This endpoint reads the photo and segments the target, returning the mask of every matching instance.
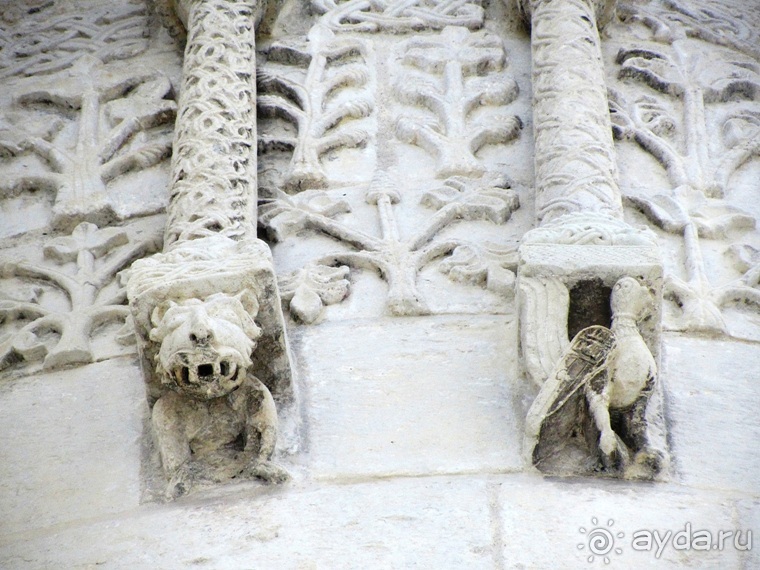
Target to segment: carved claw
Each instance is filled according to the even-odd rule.
[[[617,434],[611,429],[603,431],[600,437],[599,445],[600,449],[605,456],[611,456],[617,450],[618,444]]]
[[[196,480],[196,470],[191,467],[191,465],[186,463],[177,469],[167,485],[164,493],[167,500],[173,500],[188,493],[192,488]]]
[[[646,480],[651,479],[662,470],[665,459],[663,453],[658,450],[647,448],[636,453],[631,464],[626,467],[624,474],[625,479],[642,479]]]
[[[290,479],[290,475],[285,469],[270,461],[258,461],[258,460],[251,463],[245,471],[247,476],[261,479],[267,483],[278,484],[286,482]]]

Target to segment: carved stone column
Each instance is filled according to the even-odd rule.
[[[517,0],[531,28],[537,228],[524,236],[520,249],[519,286],[518,300],[521,317],[521,346],[524,366],[532,379],[540,385],[552,371],[570,338],[585,325],[611,325],[609,301],[612,285],[625,274],[635,276],[660,291],[661,267],[654,235],[630,227],[622,219],[622,208],[598,28],[598,23],[605,24],[614,12],[614,0]],[[647,337],[652,348],[656,350],[655,333],[653,329]]]
[[[648,407],[649,393],[656,393],[652,407],[661,427],[660,398],[656,381],[656,362],[659,353],[662,267],[655,235],[624,223],[598,30],[614,13],[615,0],[517,0],[531,28],[537,228],[525,234],[519,250],[518,291],[522,362],[529,377],[542,388],[528,416],[526,452],[530,461],[544,471],[557,474],[586,473],[588,462],[578,466],[565,457],[550,465],[544,461],[545,441],[569,434],[585,434],[586,440],[571,443],[603,456],[601,469],[620,476],[650,478],[663,467],[664,439],[652,433],[646,418],[637,424],[644,440],[652,439],[654,447],[620,444],[619,453],[615,451],[614,431],[609,427],[607,403],[587,388],[585,400],[603,428],[601,439],[596,426],[581,425],[572,413],[556,412],[593,377],[593,382],[601,383],[603,369],[607,383],[618,381],[612,368],[620,358],[636,361],[641,353],[641,369],[649,370],[649,382],[641,397],[642,410]],[[645,312],[620,310],[625,305],[622,283],[632,290],[641,287],[641,296],[654,300]],[[597,329],[610,336],[611,342],[585,377],[581,374],[594,344]],[[641,341],[637,354],[627,351],[622,332]],[[643,373],[636,382],[645,385]],[[606,395],[612,392],[597,388]]]
[[[614,0],[519,0],[522,9],[531,24],[533,105],[535,148],[536,214],[540,224],[573,212],[600,212],[616,217],[622,217],[622,206],[617,180],[617,172],[597,22],[606,22],[614,8]]]
[[[220,233],[232,238],[255,237],[257,188],[256,169],[256,114],[254,16],[256,1],[234,2],[223,0],[184,0],[177,5],[177,12],[187,27],[187,35],[172,160],[172,178],[164,247],[171,248],[174,243]]]
[[[247,464],[225,466],[223,470],[228,477],[244,472],[267,479],[280,479],[282,474],[268,463],[275,443],[276,413],[272,397],[284,402],[292,395],[291,370],[279,295],[269,247],[256,238],[257,171],[256,166],[255,18],[256,0],[180,0],[173,8],[187,31],[182,83],[175,131],[169,200],[163,253],[133,264],[128,292],[153,411],[153,425],[166,474],[171,480],[168,493],[175,496],[187,490],[199,472],[205,478],[220,479],[221,472],[205,473],[192,449],[209,447],[207,443],[187,441],[180,432],[205,431],[216,444],[225,436],[230,424],[243,426],[242,440]],[[222,413],[217,425],[182,429],[183,410],[206,406],[213,425],[215,414]],[[166,3],[158,9],[168,23],[177,22]]]

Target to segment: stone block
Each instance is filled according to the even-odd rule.
[[[139,369],[133,358],[120,358],[71,369],[6,381],[0,384],[0,438],[0,536],[127,510],[137,506],[140,498],[140,444],[146,410],[144,387]]]
[[[517,470],[523,468],[520,453],[524,413],[518,404],[522,388],[516,365],[516,332],[514,322],[503,316],[451,317],[332,323],[300,330],[294,341],[295,351],[305,370],[311,461],[315,476],[323,478]]]

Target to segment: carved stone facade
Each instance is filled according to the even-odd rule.
[[[436,567],[543,568],[617,562],[626,566],[760,567],[749,532],[760,530],[758,384],[760,329],[760,202],[760,4],[735,0],[372,0],[38,0],[4,2],[0,11],[0,406],[0,567]],[[643,528],[674,539],[646,548]],[[688,549],[675,538],[688,527]]]

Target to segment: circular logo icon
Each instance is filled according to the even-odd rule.
[[[625,537],[623,532],[614,533],[611,529],[614,524],[614,519],[609,519],[607,523],[607,528],[600,526],[597,518],[593,517],[591,520],[593,527],[587,530],[584,526],[579,529],[580,533],[586,535],[586,542],[578,544],[578,549],[583,550],[587,548],[590,553],[587,559],[588,563],[593,563],[596,556],[602,557],[605,564],[610,564],[610,558],[608,555],[614,551],[615,554],[622,554],[622,548],[615,548],[615,539]]]

